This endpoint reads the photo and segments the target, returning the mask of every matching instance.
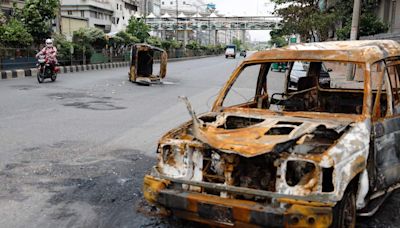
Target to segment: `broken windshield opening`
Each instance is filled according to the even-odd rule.
[[[293,111],[310,112],[341,113],[344,114],[361,114],[363,109],[364,89],[364,65],[360,64],[336,62],[320,62],[295,61],[291,62],[271,63],[254,64],[246,66],[239,74],[226,93],[222,107],[236,107],[267,109],[275,111],[295,112]],[[350,81],[346,79],[348,69],[352,69],[354,80]],[[375,67],[375,71],[379,71],[380,67]]]

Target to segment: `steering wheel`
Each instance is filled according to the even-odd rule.
[[[278,105],[282,106],[286,104],[281,104],[282,101],[283,103],[289,99],[291,97],[286,96],[288,95],[284,93],[274,93],[273,95],[272,93],[270,104]],[[278,99],[274,98],[276,96],[281,96],[282,99]]]

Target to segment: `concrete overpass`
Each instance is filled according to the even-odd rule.
[[[239,16],[221,17],[214,14],[208,16],[204,16],[197,14],[193,16],[179,17],[170,17],[164,18],[150,17],[146,18],[146,23],[150,26],[152,31],[164,33],[168,31],[172,31],[175,33],[183,33],[184,35],[183,41],[186,45],[188,38],[188,33],[191,32],[208,31],[210,34],[215,32],[215,38],[217,37],[218,31],[241,31],[241,38],[244,42],[246,31],[251,30],[270,30],[279,26],[280,18],[273,16]]]

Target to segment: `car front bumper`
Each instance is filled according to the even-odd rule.
[[[271,204],[267,205],[252,201],[224,198],[218,196],[182,190],[168,187],[175,184],[169,180],[147,175],[144,180],[144,197],[151,203],[165,208],[172,212],[173,215],[184,219],[221,227],[314,227],[329,227],[332,222],[332,205],[318,202],[312,202],[281,198],[273,200]],[[276,205],[285,205],[283,206],[271,206]]]

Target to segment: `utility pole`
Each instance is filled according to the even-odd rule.
[[[179,21],[178,16],[179,11],[178,4],[178,0],[176,0],[176,41],[178,41],[178,25]]]
[[[352,19],[351,32],[350,36],[350,40],[357,40],[358,35],[359,23],[360,14],[361,6],[361,0],[354,0],[353,12]],[[350,63],[348,66],[346,77],[347,81],[351,81],[354,79],[353,76],[353,67]]]
[[[147,10],[148,12],[147,5],[147,0],[144,0],[144,23],[147,23]]]

